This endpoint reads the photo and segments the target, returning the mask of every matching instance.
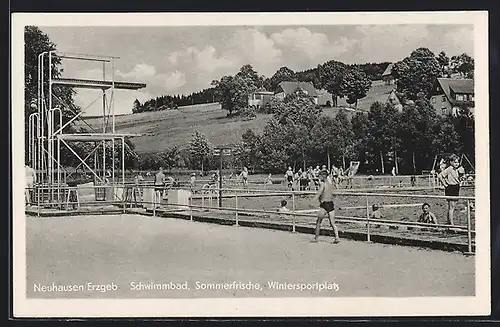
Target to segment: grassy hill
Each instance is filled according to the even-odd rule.
[[[213,145],[236,143],[241,139],[241,135],[249,128],[258,133],[262,132],[270,115],[259,115],[253,120],[245,121],[240,118],[226,118],[227,111],[221,109],[220,103],[213,103],[182,107],[177,110],[173,110],[124,115],[115,117],[116,132],[144,134],[133,139],[137,153],[156,152],[175,146],[186,147],[193,133],[198,130],[206,136]],[[385,102],[389,92],[394,88],[375,81],[366,97],[358,102],[358,110],[367,111],[374,101]],[[87,118],[86,122],[97,129],[97,124],[102,123],[100,118]],[[338,108],[325,108],[324,113],[333,117],[340,109]],[[349,107],[342,98],[339,102],[340,107]],[[355,111],[353,107],[350,111],[352,115]]]

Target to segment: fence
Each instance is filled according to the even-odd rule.
[[[29,190],[27,205],[32,206],[31,210],[40,216],[41,210],[48,209],[49,214],[55,210],[77,210],[82,208],[103,205],[113,206],[123,213],[132,208],[139,209],[138,213],[150,212],[154,216],[161,212],[185,212],[192,221],[195,214],[214,214],[218,217],[231,219],[237,227],[243,215],[246,219],[286,224],[295,232],[299,227],[310,226],[315,220],[316,204],[310,201],[315,192],[303,191],[271,191],[267,189],[229,188],[220,189],[215,185],[206,184],[196,189],[170,186],[156,190],[149,185],[124,184],[126,185],[82,185],[75,187],[62,187],[38,186]],[[336,220],[340,223],[349,224],[366,231],[366,241],[371,241],[373,230],[381,227],[396,228],[400,231],[430,232],[452,230],[456,233],[467,236],[467,253],[474,253],[473,244],[475,237],[474,197],[449,197],[438,195],[356,192],[335,190]],[[433,224],[397,219],[398,215],[416,214],[423,202],[429,202],[432,208],[446,212],[445,202],[451,199],[456,200],[459,204],[465,204],[463,215],[459,211],[456,217],[458,224],[451,225],[442,223]],[[378,218],[371,217],[371,208],[375,202],[385,211],[386,217]],[[291,207],[288,212],[278,212],[277,209],[281,199],[289,200]],[[409,198],[417,202],[408,203]],[[48,194],[58,194],[51,198]]]

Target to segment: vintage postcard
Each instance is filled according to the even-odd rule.
[[[489,114],[488,85],[488,12],[258,13],[176,13],[76,14],[14,13],[12,19],[13,270],[14,312],[15,317],[312,317],[489,315],[490,311]]]

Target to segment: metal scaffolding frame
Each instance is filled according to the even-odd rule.
[[[41,184],[48,186],[52,189],[51,200],[55,198],[55,190],[59,199],[59,191],[66,183],[66,171],[61,164],[61,145],[67,147],[81,163],[77,167],[84,165],[94,176],[96,181],[103,183],[106,179],[106,151],[111,151],[111,181],[115,184],[115,141],[121,141],[121,184],[125,185],[125,139],[140,135],[132,134],[116,133],[115,124],[115,108],[114,103],[115,89],[136,90],[146,87],[145,83],[124,82],[115,80],[115,61],[119,57],[68,53],[50,51],[38,54],[38,91],[36,107],[37,111],[29,116],[28,122],[29,134],[29,159],[37,175],[37,180]],[[53,62],[54,58],[62,59],[92,61],[102,64],[102,80],[53,77]],[[74,112],[71,107],[54,93],[54,86],[75,88],[96,89],[102,89],[102,95],[78,113]],[[101,131],[96,130],[86,122],[83,114],[87,108],[97,101],[102,96],[102,112]],[[92,133],[65,133],[65,128],[76,120],[80,120],[93,130]],[[72,146],[71,142],[92,142],[95,148],[83,159]],[[62,115],[62,108],[72,111],[74,115],[68,122],[63,124]],[[111,79],[106,79],[106,65],[111,65]],[[94,168],[86,162],[94,154]],[[107,127],[111,120],[111,128]],[[107,144],[111,142],[111,150]]]

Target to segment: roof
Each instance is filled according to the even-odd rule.
[[[474,92],[474,84],[473,80],[463,80],[459,82],[461,83],[452,83],[450,86],[451,89],[456,93],[462,93],[473,94]]]
[[[390,63],[385,70],[382,75],[383,76],[387,76],[392,74],[393,63]]]
[[[319,89],[321,90],[316,90],[317,95],[330,95],[330,93],[328,91],[324,89]]]
[[[267,91],[256,91],[251,94],[256,94],[269,95],[273,95],[274,93],[275,92]]]
[[[442,78],[438,78],[437,80],[450,102],[454,103],[454,99],[450,96],[451,90],[455,93],[459,93],[474,94],[474,79],[460,79]]]
[[[394,90],[392,90],[389,95],[388,97],[388,101],[393,104],[400,104],[400,101]]]
[[[312,96],[316,96],[317,95],[317,91],[311,82],[292,82],[286,81],[280,83],[279,86],[286,94],[290,94],[294,92],[298,88],[302,89],[306,91],[308,95]]]

